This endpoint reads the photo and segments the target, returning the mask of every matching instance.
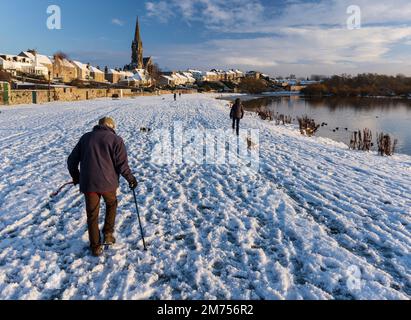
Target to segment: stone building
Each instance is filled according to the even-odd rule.
[[[108,69],[105,73],[105,80],[113,84],[117,84],[121,79],[121,77],[120,72],[114,69]]]
[[[262,78],[262,73],[257,71],[250,71],[246,73],[246,77],[249,78],[258,79]]]
[[[171,87],[175,87],[177,79],[171,75],[161,75],[160,80],[159,78],[158,84],[162,87],[168,86]]]
[[[81,81],[89,81],[90,79],[90,71],[88,67],[89,66],[78,61],[72,61],[72,64],[76,67],[77,73],[77,79]]]
[[[91,66],[89,66],[90,74],[90,78],[96,82],[105,82],[105,73],[99,69],[95,67]]]
[[[162,86],[170,86],[168,87],[182,86],[193,85],[196,81],[196,80],[190,72],[164,72],[160,78],[159,81],[159,85]]]
[[[76,79],[77,79],[78,76],[76,66],[71,63],[70,61],[63,57],[56,55],[54,56],[53,65],[53,79],[55,80],[59,80],[64,83],[69,83]]]

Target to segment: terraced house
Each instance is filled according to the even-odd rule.
[[[0,70],[6,71],[13,76],[24,74],[28,74],[40,77],[47,78],[48,74],[48,68],[29,58],[15,55],[0,54]]]
[[[27,50],[29,51],[24,51],[19,54],[19,56],[27,58],[34,62],[35,65],[38,66],[46,67],[48,71],[48,75],[52,76],[53,74],[53,63],[52,58],[49,57],[45,55],[39,54],[37,51],[33,50]]]
[[[64,57],[59,55],[55,55],[54,57],[53,64],[53,79],[64,83],[69,83],[76,79],[78,75],[77,71],[76,66],[72,64],[69,60]]]
[[[102,71],[98,68],[91,66],[89,66],[90,74],[91,79],[96,82],[106,82],[105,77],[105,75],[103,71]]]
[[[78,61],[72,61],[73,65],[76,67],[77,73],[77,79],[81,81],[89,81],[91,78],[91,73],[88,67],[89,66]]]

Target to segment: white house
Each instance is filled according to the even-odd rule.
[[[194,78],[192,73],[188,72],[184,72],[182,73],[187,79],[187,84],[192,85],[196,82],[196,79]]]
[[[233,81],[237,80],[237,76],[236,72],[232,71],[234,70],[230,70],[226,72],[225,75],[225,79],[229,81]]]
[[[176,73],[172,76],[176,79],[176,85],[186,85],[188,82],[188,78],[181,73]]]
[[[21,71],[24,72],[23,69],[28,68],[29,68],[33,65],[33,61],[30,60],[30,59],[17,56],[14,55],[0,54],[0,69],[6,71],[15,75],[17,71]]]
[[[166,86],[164,85],[166,85],[174,87],[175,86],[180,86],[193,85],[196,81],[196,80],[192,74],[193,73],[187,72],[171,72],[169,73],[163,74],[160,80],[160,85]]]
[[[211,72],[216,74],[217,75],[216,80],[221,81],[221,80],[225,80],[226,78],[226,72],[224,70],[218,69],[212,69]]]
[[[217,73],[215,72],[211,72],[212,71],[208,72],[205,72],[204,74],[204,78],[203,76],[204,81],[218,81],[219,79],[219,77]]]
[[[152,80],[150,75],[146,69],[137,69],[136,71],[135,69],[134,79],[138,82],[140,86],[151,86],[152,84]]]
[[[38,64],[33,60],[27,57],[12,55],[0,54],[0,69],[15,75],[19,72],[25,73],[30,75],[30,74],[38,76],[42,76],[46,78],[48,77],[48,68],[42,65]]]
[[[189,71],[188,69],[189,74],[190,72],[194,78],[198,81],[204,81],[204,79],[205,73],[203,71],[190,69]]]
[[[177,72],[173,75],[176,80],[176,85],[182,85],[186,86],[187,85],[191,85],[195,83],[196,81],[196,80],[192,75],[191,73],[187,72]]]
[[[47,75],[49,71],[50,72],[52,76],[53,72],[53,63],[52,58],[49,57],[45,55],[42,55],[33,51],[24,51],[19,54],[19,56],[28,58],[32,60],[38,68],[42,66],[47,68],[48,70]]]
[[[165,75],[160,76],[159,85],[164,86],[168,86],[172,87],[176,86],[176,80],[173,76]]]
[[[122,80],[126,80],[133,77],[134,75],[134,73],[130,71],[119,71],[120,78],[120,82]]]
[[[238,80],[245,77],[244,71],[243,73],[241,70],[235,69],[236,70],[231,70],[236,73],[236,80]]]
[[[120,74],[122,78],[119,83],[122,85],[134,87],[147,86],[151,86],[152,82],[151,83],[151,78],[147,70],[143,69],[135,69],[134,72],[122,71],[121,70]]]

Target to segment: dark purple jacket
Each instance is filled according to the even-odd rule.
[[[100,193],[116,191],[119,186],[119,176],[122,175],[129,183],[133,180],[133,176],[128,164],[128,159],[125,145],[121,137],[117,136],[114,130],[105,126],[95,126],[93,131],[84,135],[80,140],[72,152],[68,159],[68,167],[70,174],[74,180],[80,178],[80,191],[84,193],[95,192]],[[80,171],[78,169],[80,163]]]
[[[244,115],[244,109],[242,103],[236,104],[238,103],[235,103],[232,108],[230,114],[230,118],[233,119],[243,119]]]

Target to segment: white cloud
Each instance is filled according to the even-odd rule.
[[[148,17],[156,17],[161,22],[167,22],[172,18],[181,18],[188,23],[197,22],[201,22],[208,28],[213,29],[230,28],[234,23],[243,26],[247,26],[259,20],[264,9],[259,0],[231,0],[227,1],[223,0],[169,0],[168,2],[164,1],[149,1],[145,3]]]
[[[145,7],[146,5],[147,14],[149,17],[153,17],[157,18],[160,22],[164,23],[168,22],[169,19],[174,16],[174,10],[175,10],[170,4],[165,1],[160,1],[158,2],[146,2]]]
[[[277,28],[297,25],[312,26],[322,26],[326,25],[337,26],[345,26],[349,15],[346,8],[354,4],[361,8],[362,20],[365,25],[378,24],[398,24],[411,23],[411,2],[407,0],[393,0],[389,1],[383,0],[328,0],[308,1],[300,0],[283,0],[282,4],[278,1],[266,5],[260,0],[167,0],[145,2],[148,16],[158,18],[165,22],[172,18],[182,18],[189,22],[197,21],[203,23],[205,27],[212,29],[218,29],[224,32],[253,33],[270,33],[275,32]]]
[[[124,26],[125,22],[117,18],[113,18],[111,21],[112,24],[119,26]]]
[[[313,26],[318,26],[337,25],[342,27],[346,26],[348,15],[347,8],[352,5],[357,5],[361,10],[362,22],[365,26],[376,25],[374,24],[382,25],[403,24],[411,22],[411,2],[408,0],[393,0],[389,1],[383,0],[322,0],[315,2],[307,2],[300,0],[296,0],[291,2],[283,8],[280,16],[273,23],[269,24],[265,31],[280,26],[300,25]]]
[[[245,66],[263,68],[276,66],[277,64],[273,59],[253,56],[246,57],[242,56],[237,56],[233,55],[231,56],[225,56],[220,59],[223,64],[235,67],[243,67]]]
[[[188,60],[200,67],[238,67],[268,70],[272,72],[287,70],[299,74],[306,72],[320,73],[363,72],[369,71],[395,73],[401,70],[411,73],[411,68],[409,59],[404,51],[397,52],[395,47],[411,43],[411,2],[407,0],[355,0],[319,0],[315,1],[291,0],[284,0],[282,5],[277,1],[270,4],[264,3],[260,0],[182,0],[154,1],[146,3],[148,15],[159,17],[164,22],[174,19],[181,19],[189,23],[194,22],[200,23],[207,29],[219,32],[220,37],[225,34],[225,39],[215,40],[211,39],[205,43],[187,46],[174,46],[164,58],[168,64],[186,66]],[[362,30],[348,30],[346,23],[349,16],[347,8],[354,4],[361,8],[362,18]]]
[[[349,31],[342,28],[325,29],[310,27],[308,28],[284,28],[278,31],[277,35],[260,37],[252,39],[227,39],[211,40],[201,44],[182,46],[174,46],[166,49],[167,55],[158,54],[159,58],[167,65],[173,65],[179,68],[187,67],[188,62],[193,63],[192,67],[204,68],[219,67],[223,68],[236,67],[251,69],[257,69],[273,73],[287,73],[287,71],[303,75],[307,73],[322,73],[327,74],[349,72],[354,73],[370,71],[374,72],[397,73],[401,71],[411,73],[411,63],[406,55],[397,55],[394,60],[389,54],[392,47],[401,42],[411,37],[411,27],[372,27]]]

